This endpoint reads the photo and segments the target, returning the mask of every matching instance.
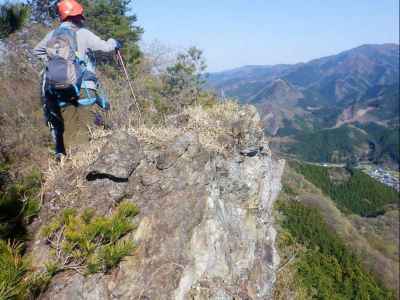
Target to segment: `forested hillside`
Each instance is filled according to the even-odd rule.
[[[365,217],[375,217],[385,213],[385,206],[392,204],[399,207],[400,201],[399,196],[397,191],[378,182],[361,171],[356,169],[330,168],[299,163],[293,163],[295,169],[333,200],[342,212],[348,214],[356,214]]]
[[[347,170],[343,168],[329,168],[294,162],[290,162],[285,171],[283,182],[283,189],[276,205],[277,217],[280,228],[279,248],[286,264],[278,279],[279,288],[276,292],[277,299],[287,299],[289,291],[295,290],[295,299],[307,299],[311,298],[326,299],[395,299],[399,288],[398,276],[399,272],[399,242],[397,238],[399,222],[399,204],[398,193],[374,180],[357,170]]]

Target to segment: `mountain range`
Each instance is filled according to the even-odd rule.
[[[382,44],[380,45],[365,45],[334,55],[292,65],[256,66],[246,66],[232,70],[208,74],[208,86],[224,96],[236,98],[241,102],[255,105],[261,113],[266,133],[272,137],[274,148],[279,151],[292,154],[309,161],[344,162],[354,157],[360,160],[368,159],[376,162],[399,163],[398,135],[399,123],[399,44]]]

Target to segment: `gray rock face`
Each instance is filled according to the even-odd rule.
[[[92,181],[106,178],[118,182],[126,182],[143,157],[143,153],[140,147],[138,140],[133,136],[121,131],[117,131],[112,135],[107,143],[103,148],[98,158],[88,171],[87,180]]]
[[[272,293],[279,259],[275,247],[275,232],[271,210],[280,189],[280,179],[285,162],[273,160],[260,129],[254,128],[258,115],[249,113],[245,116],[252,120],[232,125],[232,143],[239,146],[225,154],[212,153],[201,146],[195,133],[182,134],[158,150],[127,135],[120,134],[111,138],[118,142],[118,146],[107,144],[101,152],[98,161],[88,169],[122,178],[127,175],[128,182],[115,182],[105,178],[92,182],[97,186],[90,187],[105,194],[96,201],[108,203],[114,201],[109,192],[119,190],[114,186],[121,186],[123,197],[137,204],[140,208],[137,231],[129,237],[136,241],[138,248],[133,256],[127,257],[110,275],[98,274],[86,277],[76,274],[60,274],[55,277],[42,299],[196,299],[269,299]],[[130,153],[129,159],[119,160],[115,153]],[[122,162],[114,166],[108,165],[114,161]]]
[[[279,190],[279,183],[282,165],[265,157],[252,159],[247,158],[240,162],[234,160],[228,161],[217,158],[211,163],[215,170],[210,170],[213,175],[209,180],[207,198],[201,223],[195,227],[189,246],[190,263],[186,266],[180,280],[179,286],[174,293],[175,299],[185,299],[190,295],[192,299],[236,299],[232,296],[242,299],[266,299],[270,296],[275,278],[274,271],[279,263],[279,258],[275,250],[274,243],[276,233],[272,226],[271,209],[272,203]]]
[[[157,157],[157,161],[156,165],[159,170],[164,170],[169,168],[174,165],[179,158],[186,152],[190,144],[193,143],[193,136],[188,134],[178,137],[176,141],[168,146],[166,150],[160,153],[161,154]]]
[[[0,64],[4,63],[5,61],[5,57],[7,52],[7,48],[4,42],[0,40]]]

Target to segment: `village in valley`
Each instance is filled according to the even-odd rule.
[[[399,172],[388,169],[381,166],[374,165],[368,164],[361,164],[357,167],[360,169],[370,176],[371,177],[384,184],[393,188],[397,191],[399,192],[400,190]]]

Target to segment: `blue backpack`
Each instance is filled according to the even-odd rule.
[[[79,97],[84,71],[77,56],[77,40],[76,35],[77,27],[70,27],[61,25],[53,33],[46,46],[48,61],[46,68],[45,77],[46,82],[50,88],[60,94],[65,100],[77,101]]]
[[[76,26],[71,26],[60,25],[53,33],[46,46],[48,61],[45,74],[45,80],[46,86],[50,89],[51,93],[57,97],[59,106],[64,107],[69,105],[82,106],[89,106],[95,104],[99,105],[103,109],[108,110],[110,106],[106,97],[102,95],[91,96],[88,90],[83,84],[83,80],[89,80],[95,82],[98,86],[99,84],[94,74],[86,70],[85,63],[80,60],[77,54],[78,49],[76,33],[79,28]],[[81,90],[83,88],[84,98],[80,99]]]

